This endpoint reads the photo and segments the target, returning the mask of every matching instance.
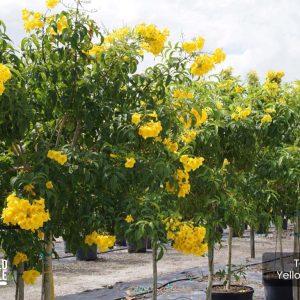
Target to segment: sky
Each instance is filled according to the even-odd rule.
[[[202,36],[206,39],[204,51],[212,51],[219,46],[227,53],[227,60],[222,64],[222,68],[233,66],[235,75],[241,75],[243,79],[249,70],[256,70],[261,77],[269,70],[283,70],[286,74],[285,80],[290,81],[300,79],[300,0],[90,0],[85,7],[91,11],[92,18],[109,30],[118,28],[125,25],[134,26],[142,22],[155,24],[162,29],[167,27],[170,31],[170,41],[177,41],[191,40],[193,37]],[[0,0],[0,19],[6,23],[8,35],[18,44],[25,34],[21,18],[21,10],[25,8],[44,12],[46,9],[45,0]],[[61,3],[55,10],[59,10],[64,8]],[[72,0],[64,0],[65,4],[72,3]]]

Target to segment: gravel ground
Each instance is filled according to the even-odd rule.
[[[126,282],[150,278],[152,274],[151,255],[151,250],[147,250],[147,253],[135,254],[128,254],[126,249],[112,252],[99,254],[97,261],[87,262],[78,261],[73,257],[69,257],[63,251],[63,243],[61,239],[57,239],[55,247],[61,258],[54,260],[54,270],[55,292],[56,297],[65,295],[74,294],[89,290],[104,288],[110,288],[117,283]],[[249,231],[245,231],[243,238],[234,238],[233,263],[237,265],[242,262],[247,263],[251,263],[260,262],[263,252],[274,251],[276,242],[272,228],[267,237],[263,235],[256,235],[256,255],[257,259],[250,259]],[[175,251],[169,247],[162,260],[158,264],[158,272],[160,276],[174,272],[181,272],[188,269],[197,267],[206,268],[207,264],[207,257],[200,257],[186,256]],[[227,248],[226,240],[227,232],[225,232],[222,245],[217,247],[215,255],[215,262],[217,266],[222,266],[226,265]],[[25,287],[25,300],[36,300],[40,299],[41,283],[40,278],[35,285]],[[0,300],[14,300],[15,285],[12,281],[5,287],[0,287]],[[290,227],[289,230],[284,232],[283,247],[286,252],[292,251],[293,245],[292,231]],[[252,283],[258,286],[260,279],[259,268],[255,267],[249,270],[249,275],[246,283],[251,285]],[[175,299],[165,296],[161,295],[162,299]],[[191,291],[191,299],[193,299]]]

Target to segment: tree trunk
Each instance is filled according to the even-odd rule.
[[[229,227],[228,245],[228,262],[227,267],[228,269],[226,279],[226,290],[229,290],[231,285],[231,280],[232,274],[231,270],[232,266],[232,246],[233,228],[231,227]]]
[[[277,233],[279,242],[279,248],[280,260],[281,270],[284,271],[284,266],[283,255],[283,251],[282,234],[282,225],[281,223],[279,227],[278,225]]]
[[[24,270],[24,263],[20,263],[17,268],[17,274],[16,291],[15,300],[24,300],[24,282],[22,277]]]
[[[294,259],[299,259],[300,245],[300,241],[299,237],[300,231],[300,215],[299,217],[300,211],[297,211],[296,214],[294,224]],[[300,298],[300,281],[298,280],[294,280],[293,285],[293,299],[295,300],[299,300]],[[298,272],[297,267],[295,271]]]
[[[157,279],[158,281],[157,274],[157,246],[155,242],[153,243],[152,244],[152,256],[153,274],[153,300],[157,300]]]
[[[52,261],[53,243],[52,238],[52,234],[49,234],[45,239],[46,243],[45,248],[45,256],[46,256],[43,263],[43,270],[44,268],[43,277],[43,285],[42,300],[54,300],[54,283],[53,276]]]
[[[251,227],[250,230],[250,244],[251,254],[251,258],[255,258],[255,231],[253,227]]]
[[[214,244],[213,242],[209,242],[208,245],[208,264],[209,272],[208,279],[208,283],[206,295],[206,300],[211,300],[212,298],[212,289],[214,270]]]

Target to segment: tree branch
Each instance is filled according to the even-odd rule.
[[[61,121],[59,128],[57,137],[55,145],[55,147],[58,147],[59,143],[63,128],[67,119],[67,113],[65,113],[62,120]]]
[[[71,147],[74,148],[77,142],[81,132],[81,121],[79,120],[77,120],[76,128],[74,134],[72,142]]]

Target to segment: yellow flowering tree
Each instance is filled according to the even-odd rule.
[[[24,282],[33,283],[39,272],[43,274],[43,299],[53,298],[52,261],[54,237],[63,236],[74,253],[77,248],[96,244],[102,252],[114,243],[115,214],[123,211],[124,204],[129,205],[136,200],[136,195],[160,194],[165,193],[164,186],[168,178],[179,181],[180,189],[179,193],[183,198],[190,190],[189,184],[186,180],[190,173],[201,166],[204,158],[178,154],[177,134],[182,134],[177,112],[169,107],[168,96],[172,84],[190,80],[190,67],[196,75],[210,71],[212,64],[221,62],[220,50],[206,58],[204,63],[194,61],[202,54],[198,51],[189,54],[179,46],[173,47],[180,57],[176,58],[171,46],[165,47],[168,31],[159,29],[154,25],[141,24],[133,28],[126,27],[107,33],[101,32],[96,23],[80,11],[81,1],[76,1],[73,9],[49,15],[24,9],[22,15],[25,30],[30,34],[21,42],[21,60],[16,56],[2,25],[1,40],[4,50],[1,54],[1,127],[3,166],[6,182],[2,195],[1,222],[12,229],[0,237],[6,244],[5,253],[13,260],[17,252],[22,252],[29,259],[22,262],[31,266],[31,271],[23,274]],[[163,57],[165,63],[154,65],[142,73],[137,73],[137,68],[144,56],[144,51]],[[197,119],[197,126],[205,122],[206,114],[195,109],[191,113]],[[185,130],[184,141],[192,140],[195,133]],[[20,236],[27,241],[21,245],[15,242],[14,236]],[[45,4],[51,9],[58,5],[59,1],[49,1]],[[202,48],[198,39],[197,50]]]

